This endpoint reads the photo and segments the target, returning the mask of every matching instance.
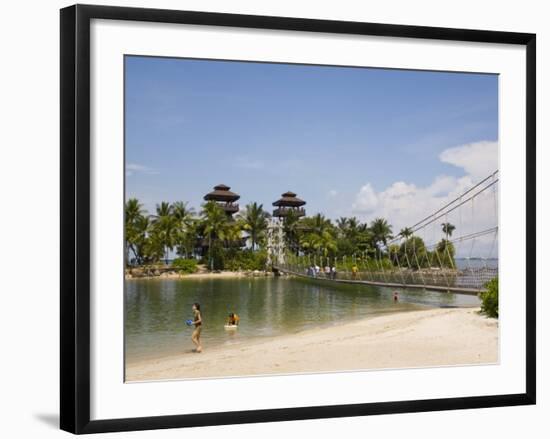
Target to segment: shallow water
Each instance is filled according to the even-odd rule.
[[[277,278],[263,278],[209,279],[154,279],[126,281],[125,304],[126,311],[125,328],[126,361],[134,361],[189,351],[193,346],[190,340],[192,328],[185,325],[185,320],[192,318],[192,303],[200,302],[204,321],[201,339],[205,347],[235,343],[242,343],[254,339],[294,333],[311,328],[343,323],[369,316],[420,309],[428,307],[455,306],[478,306],[478,297],[416,290],[400,290],[400,301],[394,304],[391,289],[356,285],[328,285],[314,281],[283,277]],[[235,312],[241,317],[241,324],[236,331],[224,330],[224,322],[230,312]]]

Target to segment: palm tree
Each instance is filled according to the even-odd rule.
[[[134,223],[136,219],[144,214],[143,206],[138,199],[134,198],[130,198],[126,203],[125,208],[125,218],[126,224],[130,224]]]
[[[209,201],[202,205],[201,217],[203,217],[204,235],[208,237],[208,248],[211,270],[213,269],[214,257],[220,248],[221,243],[233,235],[232,228],[229,223],[228,217],[224,210],[214,201]]]
[[[355,217],[350,217],[347,222],[348,224],[348,233],[353,234],[358,231],[360,227],[360,223],[358,219]]]
[[[190,235],[191,233],[195,234],[195,227],[194,209],[188,207],[188,202],[178,201],[172,204],[172,214],[174,217],[176,222],[175,243],[178,255],[187,257],[190,254],[189,249],[194,247],[194,243]]]
[[[453,268],[455,267],[454,260],[454,254],[455,250],[453,244],[449,240],[453,232],[457,228],[449,222],[441,223],[443,233],[445,234],[445,239],[442,239],[440,243],[439,242],[436,251],[441,254],[441,258],[444,265]]]
[[[156,218],[164,216],[168,216],[172,214],[172,208],[169,202],[164,201],[159,204],[156,205],[156,215],[153,216]]]
[[[138,232],[136,228],[136,225],[139,220],[144,217],[144,212],[142,204],[135,198],[130,198],[125,205],[125,239],[126,245],[125,258],[127,258],[130,250],[133,254],[135,258],[138,262],[137,247]]]
[[[289,249],[294,253],[298,253],[299,247],[300,218],[296,212],[292,209],[287,212],[284,218],[283,223],[284,240]]]
[[[336,222],[337,227],[340,234],[344,237],[351,240],[356,240],[357,236],[360,232],[360,227],[361,225],[359,221],[356,217],[349,217],[351,218],[344,217],[340,217]]]
[[[413,232],[412,228],[408,227],[407,227],[400,229],[399,236],[400,236],[404,238],[406,240],[413,235],[414,232]]]
[[[160,228],[151,223],[151,226],[143,243],[143,260],[148,263],[152,262],[156,262],[162,258],[166,256],[166,252],[164,235]],[[147,223],[150,220],[146,219]]]
[[[176,251],[179,256],[183,257],[188,258],[190,254],[192,255],[197,243],[200,239],[200,223],[196,218],[192,218],[187,221],[185,226],[183,229],[179,230],[176,239]]]
[[[347,217],[341,217],[336,220],[336,225],[340,234],[344,237],[347,236],[348,230],[348,221],[349,221]]]
[[[248,204],[245,211],[239,215],[239,222],[241,223],[243,230],[247,231],[251,242],[252,250],[256,250],[256,244],[263,240],[268,226],[268,220],[270,217],[269,213],[263,210],[263,204],[258,205],[255,201],[254,203]]]
[[[358,233],[357,240],[357,244],[358,250],[363,252],[368,251],[370,247],[373,240],[373,236],[372,232],[367,223],[359,223],[357,231]]]
[[[164,252],[165,263],[168,264],[169,252],[174,248],[177,232],[178,220],[174,215],[172,206],[167,202],[162,202],[156,206],[156,215],[152,216],[153,222],[152,220],[153,227],[156,233],[156,236],[162,245]]]
[[[178,221],[181,225],[183,227],[193,220],[194,213],[195,213],[193,208],[189,208],[187,202],[177,201],[172,204],[172,212],[174,216]]]
[[[336,232],[331,221],[321,214],[316,214],[315,216],[303,219],[302,224],[303,228],[306,233],[299,240],[300,244],[305,250],[325,256],[332,252],[336,252],[337,246],[335,236]],[[346,219],[346,224],[349,222]]]
[[[455,226],[450,223],[446,222],[441,224],[443,232],[445,235],[445,239],[448,240],[450,236],[451,237],[453,232],[456,228]]]
[[[391,238],[392,234],[392,226],[388,224],[387,220],[382,218],[377,218],[371,222],[370,231],[371,229],[372,237],[373,247],[378,249],[378,244],[382,243],[387,246],[387,241]]]
[[[147,252],[150,250],[149,243],[149,235],[151,223],[149,217],[144,215],[137,218],[134,224],[132,229],[134,233],[133,237],[134,241],[134,246],[135,251],[133,251],[136,260],[140,265],[144,263],[146,259],[151,259],[152,255]]]
[[[316,233],[312,232],[307,234],[303,236],[300,242],[301,247],[307,250],[311,250],[312,253],[317,253],[318,255],[327,256],[331,253],[333,253],[337,250],[337,246],[336,241],[333,235],[327,230],[325,230],[321,233]]]
[[[306,218],[302,221],[304,226],[310,231],[319,235],[328,230],[332,230],[333,226],[330,220],[323,215],[318,213],[312,217]]]

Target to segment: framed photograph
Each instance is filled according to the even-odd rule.
[[[61,10],[61,428],[74,433],[87,433],[535,404],[535,34],[197,12],[76,5]]]

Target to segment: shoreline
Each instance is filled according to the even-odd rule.
[[[162,273],[149,275],[143,275],[137,276],[133,275],[126,270],[125,275],[125,280],[139,280],[162,279],[221,279],[238,278],[261,277],[269,277],[275,275],[271,272],[263,271],[230,271],[208,272],[200,272],[187,274],[183,274],[172,271],[166,271]]]
[[[254,340],[230,345],[215,346],[210,349],[205,344],[203,354],[191,353],[191,342],[183,348],[181,354],[161,357],[153,360],[141,360],[126,363],[126,382],[172,379],[185,379],[324,372],[355,370],[443,366],[496,363],[498,359],[498,321],[479,314],[477,308],[437,308],[428,310],[411,311],[367,318],[343,324],[306,330],[299,333]]]

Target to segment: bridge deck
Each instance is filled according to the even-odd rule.
[[[384,287],[403,288],[420,289],[443,292],[450,292],[459,294],[476,295],[485,290],[482,289],[478,289],[462,287],[455,287],[436,285],[415,284],[399,283],[393,283],[379,282],[364,280],[338,279],[330,279],[322,277],[314,277],[283,268],[277,267],[272,267],[276,270],[281,272],[312,280],[330,283],[338,283],[368,285]]]

